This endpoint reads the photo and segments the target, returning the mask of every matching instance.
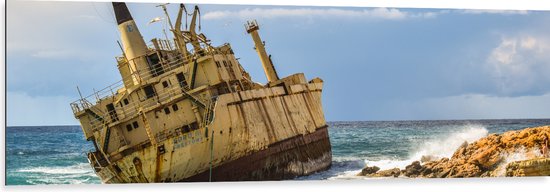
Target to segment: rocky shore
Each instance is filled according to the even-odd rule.
[[[437,158],[425,156],[402,169],[396,168],[386,170],[382,170],[375,166],[366,166],[357,176],[376,177],[444,178],[477,177],[521,176],[550,176],[550,159],[548,155],[543,155],[544,145],[549,147],[547,141],[550,137],[550,126],[543,126],[541,127],[526,128],[518,131],[510,131],[500,134],[491,134],[472,143],[463,143],[454,153],[451,158]]]

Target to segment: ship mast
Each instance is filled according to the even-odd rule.
[[[255,45],[255,49],[257,52],[259,56],[265,73],[267,78],[268,82],[273,82],[279,80],[279,78],[277,73],[272,62],[265,49],[264,43],[262,41],[258,33],[259,27],[256,21],[252,21],[248,21],[246,25],[245,25],[247,32],[251,35]]]
[[[185,14],[187,14],[184,4],[180,4],[180,8],[178,12],[178,15],[176,21],[175,28],[171,31],[174,33],[175,41],[181,53],[184,58],[187,58],[190,53],[189,53],[187,49],[185,40],[183,34],[182,30],[181,32],[182,16],[182,15],[185,10]],[[168,14],[165,10],[165,12],[168,17]]]
[[[191,21],[189,28],[190,37],[190,41],[195,51],[195,53],[199,53],[202,48],[201,49],[200,44],[198,40],[198,36],[195,30],[197,17],[200,13],[199,11],[199,7],[197,6],[195,6]],[[200,30],[200,27],[199,28]]]

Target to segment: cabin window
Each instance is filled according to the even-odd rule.
[[[147,99],[152,97],[156,95],[154,94],[156,94],[154,89],[152,85],[147,85],[149,86],[145,86],[143,89],[145,93],[145,95]]]
[[[147,61],[149,64],[150,70],[152,74],[154,77],[159,75],[163,73],[164,73],[162,66],[160,63],[160,61],[159,56],[155,53],[156,54],[152,54],[148,56],[147,57]]]
[[[166,113],[167,115],[170,114],[170,110],[167,106],[167,108],[164,108],[165,115]]]
[[[172,107],[173,111],[177,111],[179,109],[177,104],[176,104],[172,105]]]
[[[189,124],[191,131],[197,130],[199,128],[197,122],[193,122],[195,123],[191,123],[190,126]]]
[[[124,105],[128,105],[129,103],[128,99],[124,99],[123,101]]]
[[[132,124],[134,129],[138,128],[139,126],[138,122],[136,121],[135,120]]]
[[[111,118],[112,122],[118,121],[118,117],[114,106],[113,103],[109,103],[111,104],[106,105],[107,111],[109,114]]]
[[[128,132],[132,130],[132,126],[129,124],[125,126],[127,127],[126,128]]]
[[[162,82],[163,88],[167,88],[169,85],[167,81],[164,81]]]
[[[188,85],[185,78],[183,73],[180,73],[176,74],[176,77],[179,83],[180,87],[184,88],[185,87]]]
[[[183,133],[187,133],[190,132],[190,128],[189,125],[184,125],[183,128]]]

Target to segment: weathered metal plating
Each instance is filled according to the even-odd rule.
[[[259,35],[259,25],[255,21],[247,23],[246,30],[251,35],[268,80],[265,85],[254,82],[235,57],[231,45],[212,46],[205,35],[196,31],[197,21],[201,14],[197,6],[193,11],[190,26],[182,27],[182,15],[187,13],[185,6],[181,5],[175,25],[169,25],[175,39],[151,39],[151,46],[145,43],[125,3],[113,3],[121,38],[123,55],[117,58],[117,64],[122,80],[87,97],[83,97],[71,104],[75,117],[80,121],[85,138],[94,144],[96,150],[88,153],[89,162],[104,183],[200,181],[277,180],[306,175],[329,168],[332,160],[331,148],[321,103],[323,81],[317,77],[307,82],[303,73],[297,73],[280,79]],[[95,97],[95,103],[90,102]]]

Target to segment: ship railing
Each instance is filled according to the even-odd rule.
[[[140,68],[135,72],[122,79],[132,79],[131,77],[136,75],[142,79],[146,79],[160,74],[153,73],[161,69],[165,72],[170,71],[179,67],[183,66],[185,61],[190,61],[196,56],[192,49],[190,54],[186,58],[180,55],[165,60],[164,63],[153,68],[145,67],[147,68]],[[90,102],[82,101],[85,99],[90,99],[95,97],[96,103],[101,100],[116,95],[116,92],[126,84],[130,83],[122,81],[124,80],[120,80],[98,91],[94,91],[93,93],[88,96],[78,100],[71,103],[71,106],[73,110],[73,113],[77,113],[83,110],[91,107]],[[172,42],[165,40],[161,40],[166,46],[171,45],[169,46],[175,47]],[[216,53],[216,51],[205,49],[198,52],[209,52]],[[120,59],[124,59],[124,57],[117,57],[117,61]]]
[[[140,102],[133,102],[123,107],[116,107],[115,110],[108,111],[103,114],[105,121],[112,123],[123,119],[132,118],[138,115],[140,109],[147,109],[153,107],[157,105],[168,103],[172,101],[177,98],[176,96],[182,95],[184,90],[179,87],[179,85],[173,85],[172,88],[166,89],[151,98],[145,100]],[[103,125],[103,122],[97,119],[90,120],[91,129],[97,130],[101,129]],[[117,114],[115,119],[110,115],[115,113]]]
[[[95,98],[97,104],[100,100],[102,100],[112,96],[116,95],[118,89],[122,88],[125,84],[120,80],[98,91],[94,91],[91,95],[84,97],[75,101],[70,104],[75,114],[82,111],[86,109],[89,109],[94,106],[89,100],[93,98]]]
[[[74,114],[89,109],[102,117],[106,122],[113,122],[126,117],[137,115],[140,105],[134,102],[121,108],[116,106],[117,117],[121,113],[123,115],[113,120],[110,114],[115,111],[110,111],[104,112],[96,106],[100,101],[109,97],[114,97],[119,89],[123,87],[125,83],[121,80],[120,80],[84,98],[75,101],[70,104]],[[140,106],[147,108],[160,103],[165,103],[165,100],[183,92],[185,94],[204,105],[205,104],[204,99],[200,99],[188,93],[189,89],[185,87],[181,88],[174,86],[174,88],[162,92],[157,95],[157,99],[147,101]],[[166,72],[182,66],[184,61],[190,60],[192,56],[185,58],[178,56],[165,61],[164,66],[159,65],[158,67],[162,67]],[[153,75],[150,71],[156,71],[148,68],[144,69],[142,68],[137,70],[134,74],[140,74],[142,78],[147,78]],[[104,125],[104,123],[98,119],[92,119],[90,123],[92,130],[100,130]],[[92,104],[89,100],[95,97],[96,101],[96,104]],[[182,81],[177,83],[183,83]]]
[[[117,92],[120,88],[124,87],[125,83],[122,79],[98,91],[95,91],[90,95],[83,98],[77,100],[71,103],[70,104],[74,114],[90,108],[94,106],[89,100],[95,98],[96,104],[100,101],[109,97],[113,97]],[[183,65],[184,58],[180,56],[179,57],[175,57],[168,60],[164,65],[158,65],[158,67],[153,69],[145,68],[138,69],[137,71],[127,77],[137,74],[143,79],[149,78],[154,75],[149,71],[155,71],[161,68],[165,71],[169,71],[177,68]],[[132,79],[130,78],[122,78],[125,79]]]
[[[165,60],[164,63],[153,68],[149,67],[146,67],[138,68],[136,72],[135,72],[128,76],[136,75],[141,79],[148,79],[162,74],[163,73],[173,70],[184,65],[184,61],[186,61],[186,59],[181,56],[178,56]],[[162,73],[160,72],[157,73],[156,71],[163,71]]]
[[[171,51],[176,50],[176,47],[173,41],[168,40],[164,39],[157,39],[157,40],[159,47],[160,50]],[[151,44],[148,44],[148,47],[152,49],[156,49],[156,48],[153,43],[149,43]]]

